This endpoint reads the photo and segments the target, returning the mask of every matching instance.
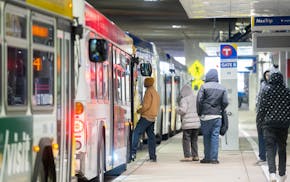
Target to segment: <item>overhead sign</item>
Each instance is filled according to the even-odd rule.
[[[237,45],[235,44],[223,44],[221,45],[220,46],[220,61],[221,75],[221,79],[225,79],[224,80],[228,79],[232,80],[233,79],[237,79]]]
[[[236,44],[223,44],[221,45],[220,46],[220,57],[221,61],[225,59],[236,59],[237,57],[237,48]]]
[[[220,67],[223,68],[237,68],[237,62],[221,62]]]
[[[290,30],[290,16],[275,16],[271,17],[251,17],[251,26],[252,30]]]

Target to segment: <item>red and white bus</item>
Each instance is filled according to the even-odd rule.
[[[84,32],[84,36],[80,43],[81,49],[80,64],[78,69],[75,108],[76,106],[74,132],[76,151],[76,169],[84,178],[91,179],[97,177],[100,181],[104,181],[104,172],[121,173],[126,167],[130,153],[129,149],[130,143],[129,134],[132,120],[131,103],[132,80],[131,67],[131,60],[133,52],[133,43],[132,39],[113,23],[89,4],[85,2],[84,11],[84,17],[85,23]],[[100,52],[93,52],[100,47]]]

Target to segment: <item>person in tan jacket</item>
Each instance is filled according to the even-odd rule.
[[[132,154],[131,158],[133,161],[137,158],[136,157],[137,148],[140,136],[146,131],[146,133],[148,137],[148,143],[149,155],[150,161],[155,162],[157,161],[156,152],[156,142],[154,130],[154,123],[158,113],[160,105],[160,97],[158,93],[153,86],[154,82],[154,78],[150,77],[149,77],[144,80],[144,87],[146,87],[146,91],[143,99],[142,106],[141,108],[136,111],[141,115],[141,116],[139,120],[133,133],[132,145],[132,149],[131,154]]]

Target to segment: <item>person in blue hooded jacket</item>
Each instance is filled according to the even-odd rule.
[[[203,84],[198,92],[196,105],[197,109],[198,116],[200,117],[201,123],[201,130],[203,135],[204,153],[204,158],[199,162],[204,163],[208,163],[217,164],[219,163],[218,159],[219,137],[221,124],[222,112],[228,105],[228,98],[226,88],[219,83],[218,77],[218,73],[216,69],[210,69],[207,73],[205,79],[205,83]]]

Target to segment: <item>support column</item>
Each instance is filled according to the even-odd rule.
[[[186,39],[188,40],[184,40],[184,49],[186,61],[186,66],[187,64],[189,74],[191,75],[194,80],[192,82],[192,88],[196,91],[198,91],[203,82],[202,80],[204,77],[204,59],[206,55],[203,51],[199,46],[199,42],[198,41],[194,41],[191,39]]]
[[[258,93],[257,88],[258,90],[257,86],[259,83],[259,81],[257,79],[257,74],[255,73],[251,73],[249,76],[249,109],[250,111],[254,111],[256,108],[256,103],[257,91]]]
[[[195,60],[199,60],[201,64],[205,65],[204,64],[204,59],[206,55],[203,50],[199,47],[199,42],[191,39],[187,39],[185,40],[184,41],[184,50],[185,54],[186,64],[188,67],[192,64],[193,64]]]
[[[221,69],[220,73],[220,77],[221,83],[227,90],[229,104],[226,109],[228,117],[229,123],[229,127],[227,132],[221,139],[221,149],[224,150],[239,150],[239,137],[238,106],[238,102],[237,75],[237,45],[235,44],[221,44],[220,47],[220,69]]]
[[[285,78],[287,78],[287,63],[286,52],[284,51],[280,51],[279,54],[279,69],[282,73],[284,78],[286,80]]]

